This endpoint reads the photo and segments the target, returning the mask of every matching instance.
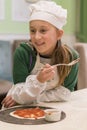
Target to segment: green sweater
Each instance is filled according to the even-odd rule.
[[[35,52],[30,46],[25,43],[22,43],[16,50],[14,54],[13,70],[13,80],[14,84],[18,83],[25,82],[26,79],[29,75],[34,67],[36,60],[36,56]],[[78,74],[78,66],[79,64],[78,63],[72,67],[70,72],[68,76],[65,78],[63,86],[64,86],[70,90],[71,91],[73,91],[75,86],[77,82]],[[73,56],[74,59],[78,58],[79,56],[77,52],[73,49],[71,49]]]

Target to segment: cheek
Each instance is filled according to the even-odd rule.
[[[50,38],[48,39],[50,42],[55,44],[56,43],[58,39],[56,35],[52,34],[54,35],[50,36]]]
[[[30,34],[30,39],[33,40],[33,36],[31,35]]]
[[[56,31],[54,31],[49,34],[49,38],[53,41],[58,39],[58,35]]]
[[[35,40],[34,41],[34,36],[30,35],[30,37],[32,44],[33,44]]]

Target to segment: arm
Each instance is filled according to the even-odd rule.
[[[53,101],[68,101],[70,98],[71,93],[70,90],[62,86],[58,87],[57,87],[53,89],[46,91],[45,91],[41,94],[40,95],[38,99],[38,103],[40,101],[44,101],[48,102]]]
[[[17,83],[19,84],[14,85],[14,88],[12,92],[11,93],[12,97],[17,103],[22,104],[27,104],[37,99],[38,95],[41,95],[39,94],[43,92],[41,91],[44,91],[46,87],[46,81],[47,81],[53,78],[54,74],[55,74],[54,72],[54,68],[47,64],[40,72],[35,75],[30,75],[26,78],[26,82],[22,83]]]
[[[21,44],[20,45],[16,50],[15,50],[13,62],[13,80],[14,84],[25,82],[27,77],[32,69],[33,69],[36,59],[35,55],[32,50],[27,44],[23,43]],[[4,103],[5,107],[9,107],[14,105],[17,103],[15,102],[14,101],[10,95],[11,95],[11,91],[13,90],[12,88],[9,92],[9,96],[8,98],[8,93],[5,99],[4,99],[2,103],[3,105]],[[32,64],[32,66],[30,66],[30,61],[29,63],[30,59],[30,54],[31,54],[34,61]]]
[[[44,72],[47,70],[40,71],[42,72],[40,74],[39,72],[38,79],[42,81],[44,83],[39,82],[36,77],[36,75],[30,75],[31,69],[29,67],[30,63],[29,65],[30,58],[29,60],[30,56],[30,50],[26,51],[28,50],[25,51],[25,48],[20,47],[16,49],[14,56],[14,60],[13,73],[13,77],[14,83],[13,87],[9,92],[6,98],[3,103],[4,103],[4,106],[6,103],[6,107],[8,107],[13,103],[9,102],[10,104],[7,103],[8,96],[13,97],[8,99],[12,101],[14,102],[14,101],[20,104],[25,104],[30,103],[36,99],[38,94],[42,92],[45,87],[46,82],[45,81],[50,79],[52,77],[48,76],[51,74]],[[32,64],[33,67],[35,63],[35,57],[31,52],[34,62]],[[49,67],[51,66],[46,67],[48,68],[48,72],[49,72]],[[44,76],[45,74],[46,73],[46,76]],[[52,74],[53,76],[53,71]],[[28,46],[27,47],[28,49]]]
[[[29,76],[28,76],[25,83],[19,83],[13,86],[14,87],[11,93],[10,93],[12,97],[17,103],[22,104],[29,104],[35,100],[36,100],[37,96],[45,89],[46,85],[46,83],[41,83],[37,80],[36,75],[31,75]]]
[[[79,63],[75,64],[75,65],[71,67],[71,70],[69,74],[65,79],[63,86],[64,86],[70,90],[70,91],[74,91],[74,89],[77,83],[78,79],[78,73],[79,67]],[[77,59],[79,56],[79,54],[73,49],[72,48],[73,58],[73,59]]]
[[[34,66],[36,61],[36,57],[34,51],[26,44],[21,44],[16,50],[14,54],[13,65],[13,80],[14,84],[21,83],[21,82],[25,82],[27,77],[30,73]]]
[[[69,74],[65,79],[63,84],[64,85],[51,90],[45,91],[40,95],[38,100],[50,102],[48,101],[68,101],[70,99],[71,91],[73,91],[78,79],[78,75],[79,63],[75,64],[77,65],[72,66],[71,70]],[[74,60],[75,59],[79,57],[78,53],[74,50],[72,50]]]
[[[73,91],[74,88],[77,82],[78,70],[78,64],[77,64],[73,66],[69,74],[66,78],[64,82],[64,86],[57,87],[54,89],[50,89],[52,90],[45,91],[40,95],[38,100],[43,101],[48,101],[46,102],[53,101],[68,101],[70,99],[71,91]]]

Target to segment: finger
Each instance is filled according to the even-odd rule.
[[[50,80],[54,78],[55,72],[55,71],[50,72],[52,73],[47,73],[44,78],[47,80]]]
[[[49,73],[55,70],[54,69],[53,67],[48,67],[50,68],[45,68],[41,71],[44,73]]]
[[[8,106],[9,107],[15,106],[16,104],[16,102],[15,101],[11,102]]]
[[[47,68],[52,66],[49,64],[45,64],[46,69]]]
[[[44,69],[50,68],[52,66],[48,64],[45,64],[43,68],[42,67],[42,71]]]
[[[8,97],[4,99],[3,104],[6,108],[7,107],[11,104],[12,101],[13,103],[13,99],[10,97]]]
[[[7,100],[7,98],[4,98],[2,102],[1,101],[2,106]]]
[[[11,101],[11,96],[8,96],[5,98],[4,99],[2,102],[2,104],[9,101],[10,99]]]
[[[4,107],[8,108],[9,107],[10,107],[12,103],[13,105],[13,101],[8,101],[10,102],[5,102],[4,105]]]
[[[54,78],[54,76],[55,72],[54,72],[52,73],[51,73],[47,75],[47,79],[51,79],[50,80]]]

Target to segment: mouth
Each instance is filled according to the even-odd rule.
[[[43,42],[39,43],[35,43],[36,46],[41,46],[45,44],[46,43]]]

